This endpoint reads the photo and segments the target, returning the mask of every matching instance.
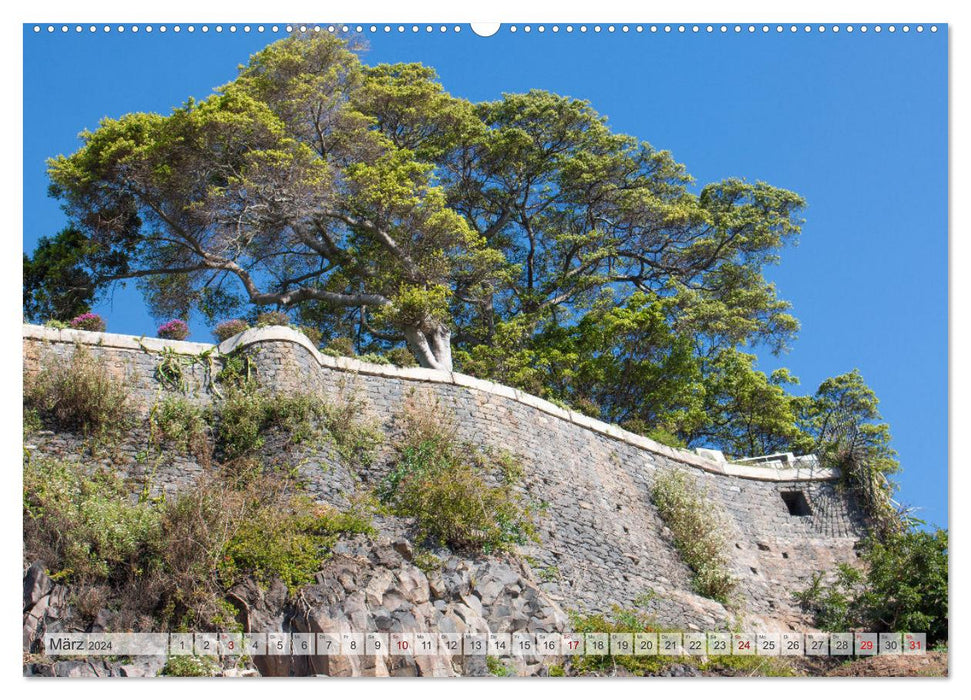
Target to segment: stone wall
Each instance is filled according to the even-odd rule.
[[[787,629],[805,626],[792,600],[792,592],[804,588],[813,572],[832,569],[836,563],[855,559],[854,546],[864,532],[859,507],[838,487],[838,472],[816,468],[777,469],[715,462],[687,450],[676,450],[507,387],[455,373],[368,364],[353,359],[322,356],[300,332],[280,327],[249,330],[218,346],[49,328],[24,325],[24,372],[29,375],[51,359],[66,358],[80,343],[126,380],[139,410],[146,414],[164,391],[155,376],[163,349],[195,357],[241,351],[252,355],[261,384],[282,391],[312,392],[331,399],[355,397],[382,424],[385,435],[394,436],[403,405],[410,400],[453,420],[463,441],[510,451],[520,458],[526,470],[521,489],[536,506],[540,543],[521,549],[539,585],[565,610],[603,612],[650,598],[649,609],[666,625],[711,630],[738,622],[736,615],[719,604],[691,593],[690,577],[650,499],[651,487],[658,472],[682,469],[706,489],[712,505],[724,512],[733,571],[738,580],[744,620],[750,629]],[[389,449],[367,469],[348,467],[333,448],[326,447],[293,455],[316,498],[340,505],[357,483],[375,483],[388,467]],[[205,469],[188,458],[173,457],[153,466],[150,475],[137,457],[146,436],[134,433],[129,443],[102,459],[116,469],[151,480],[151,488],[173,491],[189,486]],[[36,452],[74,458],[82,452],[77,438],[69,435],[42,434],[32,438]],[[202,403],[211,402],[208,358],[187,365],[187,395]],[[810,515],[791,514],[783,495],[807,502]]]

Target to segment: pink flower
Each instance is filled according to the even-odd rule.
[[[101,332],[106,331],[106,322],[97,314],[89,312],[80,315],[71,320],[69,324],[72,328],[82,330]]]
[[[178,340],[184,340],[189,334],[189,327],[183,320],[177,319],[173,319],[158,327],[157,333],[160,338]]]

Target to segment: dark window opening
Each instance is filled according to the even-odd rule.
[[[786,505],[790,515],[799,516],[811,516],[812,512],[804,492],[800,491],[782,492],[781,496]]]

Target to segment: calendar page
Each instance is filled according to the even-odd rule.
[[[944,22],[511,22],[499,23],[328,21],[295,22],[26,22],[23,41],[23,676],[30,677],[693,677],[944,676],[948,675],[948,24]]]

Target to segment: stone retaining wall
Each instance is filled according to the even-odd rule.
[[[662,623],[708,630],[729,625],[735,617],[724,606],[691,593],[690,577],[650,499],[651,485],[658,472],[681,469],[706,489],[711,502],[727,515],[726,534],[748,624],[778,630],[801,624],[791,593],[804,587],[813,573],[855,559],[854,546],[863,534],[862,513],[838,486],[838,472],[815,468],[777,469],[715,462],[688,451],[671,448],[502,385],[455,373],[369,364],[354,359],[322,356],[301,333],[283,326],[249,330],[217,346],[24,325],[24,371],[30,374],[52,357],[67,357],[80,343],[126,380],[140,410],[147,413],[162,391],[155,375],[162,350],[203,358],[240,350],[252,356],[261,384],[282,391],[314,392],[324,397],[352,397],[363,402],[391,436],[405,401],[414,401],[454,420],[460,438],[476,444],[508,450],[520,458],[526,470],[521,489],[536,506],[540,543],[522,549],[542,587],[564,608],[595,612],[645,601]],[[311,490],[318,499],[339,504],[357,482],[374,483],[388,467],[387,452],[368,469],[351,469],[330,446],[296,455]],[[166,490],[180,490],[196,479],[202,468],[183,458],[173,458],[153,467],[153,485]],[[186,365],[187,392],[195,401],[210,402],[208,358]],[[80,447],[71,435],[39,435],[36,450],[71,457]],[[105,461],[134,475],[144,470],[136,458],[137,435],[130,446]],[[804,499],[811,514],[792,514],[783,497]]]

